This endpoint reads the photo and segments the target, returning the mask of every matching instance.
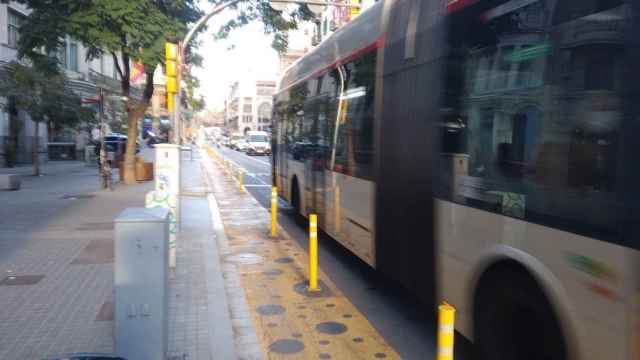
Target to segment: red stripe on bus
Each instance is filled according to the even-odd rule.
[[[449,14],[453,13],[478,2],[480,0],[451,0],[447,2],[446,12]]]
[[[384,36],[381,36],[373,43],[364,47],[357,49],[348,55],[338,60],[331,64],[324,67],[314,73],[295,82],[283,89],[279,89],[279,93],[283,91],[287,90],[300,83],[308,80],[314,78],[321,76],[336,68],[340,65],[345,64],[356,59],[361,57],[371,51],[379,49],[384,47],[385,41]]]

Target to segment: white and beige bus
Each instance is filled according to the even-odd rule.
[[[417,293],[429,309],[444,299],[457,307],[456,329],[474,343],[479,358],[489,360],[640,359],[640,64],[640,0],[389,0],[379,3],[331,36],[285,71],[275,100],[273,130],[274,186],[303,215],[318,214],[321,229],[372,267]]]

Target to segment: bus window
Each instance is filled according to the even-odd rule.
[[[625,9],[622,1],[558,1],[540,0],[519,2],[507,1],[479,3],[475,10],[450,14],[447,69],[443,109],[439,196],[467,205],[604,239],[619,240],[619,220],[622,216],[618,185],[619,132],[624,116],[624,76],[630,65],[624,50]]]
[[[309,90],[306,83],[295,85],[290,91],[289,101],[288,105],[286,118],[287,126],[285,140],[286,138],[286,144],[285,144],[289,159],[301,161],[304,159],[304,146],[305,142],[304,129],[304,105],[309,95]]]
[[[376,52],[370,52],[362,57],[345,65],[346,82],[345,91],[342,97],[343,105],[343,115],[339,122],[338,136],[336,146],[336,154],[334,170],[348,175],[369,180],[372,176],[373,138],[373,126],[375,67]]]

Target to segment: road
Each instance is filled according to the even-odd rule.
[[[383,278],[374,270],[331,238],[321,235],[319,241],[319,265],[356,307],[367,316],[369,321],[395,350],[405,359],[435,359],[435,345],[434,322],[430,316],[431,310],[426,308],[412,295],[393,283]],[[244,181],[246,189],[264,208],[269,208],[271,192],[271,167],[270,158],[266,156],[249,156],[243,153],[223,147],[219,151],[225,158],[246,170]],[[281,200],[279,223],[303,248],[307,249],[306,230],[299,225],[290,206]],[[469,343],[458,336],[456,340],[455,359],[472,359]]]

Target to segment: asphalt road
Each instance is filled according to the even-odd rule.
[[[426,309],[414,296],[395,284],[383,278],[373,269],[335,241],[324,234],[319,237],[319,265],[356,307],[362,312],[385,339],[404,359],[434,359],[436,352],[435,324],[432,309]],[[266,208],[270,208],[271,184],[271,167],[270,156],[249,156],[243,153],[223,147],[218,149],[222,155],[246,171],[244,179],[246,190],[255,197],[258,202]],[[307,249],[306,231],[287,203],[281,200],[279,206],[280,213],[279,222],[287,231],[303,248]],[[456,337],[455,359],[470,360],[470,345],[462,337]]]

